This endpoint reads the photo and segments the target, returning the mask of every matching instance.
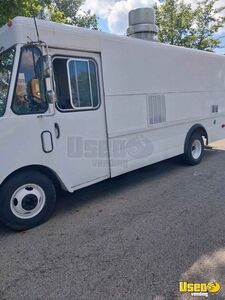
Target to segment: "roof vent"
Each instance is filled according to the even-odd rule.
[[[127,30],[127,36],[152,41],[156,41],[155,37],[158,31],[158,27],[155,23],[155,12],[153,8],[139,8],[129,12],[129,27]]]

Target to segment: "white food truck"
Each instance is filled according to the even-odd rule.
[[[17,17],[0,29],[0,150],[1,166],[0,179],[0,220],[13,230],[23,230],[39,225],[49,218],[55,206],[57,185],[67,191],[71,192],[115,176],[179,155],[183,154],[186,162],[194,166],[201,161],[205,144],[225,137],[225,56],[162,44],[157,42],[99,32],[51,22],[21,17]]]

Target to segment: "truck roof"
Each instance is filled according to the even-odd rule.
[[[208,52],[168,45],[157,42],[152,42],[134,38],[107,33],[95,30],[88,29],[70,25],[63,24],[37,19],[36,18],[40,39],[48,44],[49,47],[55,48],[79,50],[94,52],[101,52],[102,46],[105,40],[118,43],[126,43],[130,46],[137,46],[149,48],[153,47],[156,48],[166,47],[180,49],[187,52],[192,51],[203,53],[206,55],[216,55]],[[2,48],[6,49],[16,44],[25,44],[31,41],[37,41],[37,35],[33,18],[23,17],[17,17],[12,20],[12,25],[10,26],[6,25],[0,28],[0,49]]]

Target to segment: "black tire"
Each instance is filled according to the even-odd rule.
[[[54,210],[56,201],[56,193],[54,185],[50,179],[46,175],[36,171],[24,171],[24,172],[16,174],[8,179],[5,184],[1,187],[0,194],[0,219],[8,228],[19,231],[30,229],[43,223],[49,219]]]
[[[199,133],[195,133],[191,135],[191,136],[185,147],[184,158],[184,162],[189,165],[195,165],[199,164],[202,160],[203,155],[204,151],[204,143],[203,138]],[[194,152],[194,147],[198,148],[198,151]],[[197,146],[197,147],[194,145],[195,143]]]

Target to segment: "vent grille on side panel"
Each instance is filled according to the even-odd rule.
[[[148,124],[150,125],[159,123],[166,122],[166,110],[165,95],[149,95],[147,99],[148,111]]]
[[[218,113],[219,109],[219,106],[217,105],[212,105],[211,107],[212,113]]]

